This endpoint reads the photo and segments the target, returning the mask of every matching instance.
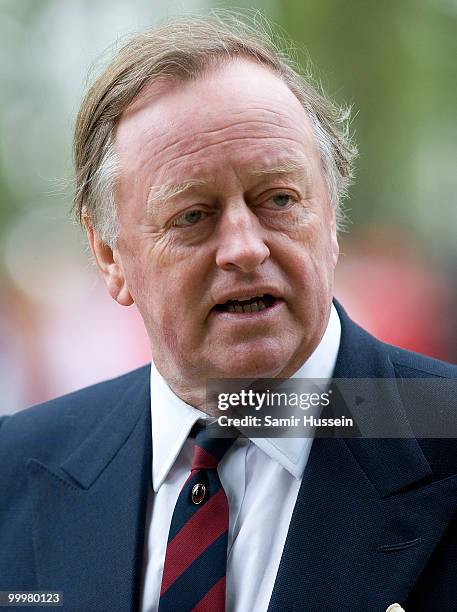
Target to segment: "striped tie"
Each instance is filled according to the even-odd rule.
[[[217,472],[219,462],[236,438],[209,438],[206,429],[200,429],[196,436],[191,472],[180,493],[173,514],[169,533],[162,582],[159,606],[159,612],[224,612],[225,606],[227,547],[229,516],[227,498]]]

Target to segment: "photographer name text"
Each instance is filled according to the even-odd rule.
[[[249,415],[239,418],[222,415],[217,418],[218,425],[222,427],[251,427],[255,428],[270,427],[288,428],[299,427],[354,427],[353,419],[347,417],[329,418],[320,418],[309,415],[304,415],[301,417],[292,416],[278,418],[270,415],[258,416]]]

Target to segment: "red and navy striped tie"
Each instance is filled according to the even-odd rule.
[[[225,606],[227,547],[229,518],[227,498],[217,472],[219,462],[233,443],[236,438],[210,438],[206,429],[200,429],[196,436],[191,472],[180,493],[173,514],[169,533],[162,582],[159,606],[159,612],[224,612]]]

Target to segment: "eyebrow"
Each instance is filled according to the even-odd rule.
[[[272,175],[289,174],[301,172],[307,176],[308,174],[308,165],[304,158],[291,158],[282,162],[277,165],[258,169],[249,172],[248,175],[258,177],[268,175]]]
[[[165,202],[172,198],[185,192],[195,187],[200,187],[208,185],[209,181],[201,179],[191,179],[178,184],[153,185],[149,192],[147,200],[147,207],[150,208],[152,204],[158,201]]]
[[[177,184],[153,185],[149,192],[147,200],[148,211],[155,202],[165,203],[169,200],[196,187],[205,187],[211,182],[204,179],[191,179]],[[271,176],[285,174],[291,174],[301,172],[308,179],[308,167],[305,158],[290,158],[274,166],[269,166],[249,171],[248,175],[254,177]]]

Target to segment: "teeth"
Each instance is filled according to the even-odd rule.
[[[237,304],[230,304],[227,309],[231,313],[245,313],[258,312],[266,309],[265,303],[260,299],[259,299],[251,304],[243,304],[245,305]]]
[[[246,313],[259,312],[264,310],[268,307],[264,300],[263,301],[263,297],[241,298],[232,300],[227,306],[227,312],[234,313]],[[242,303],[245,302],[250,302],[252,303]]]

